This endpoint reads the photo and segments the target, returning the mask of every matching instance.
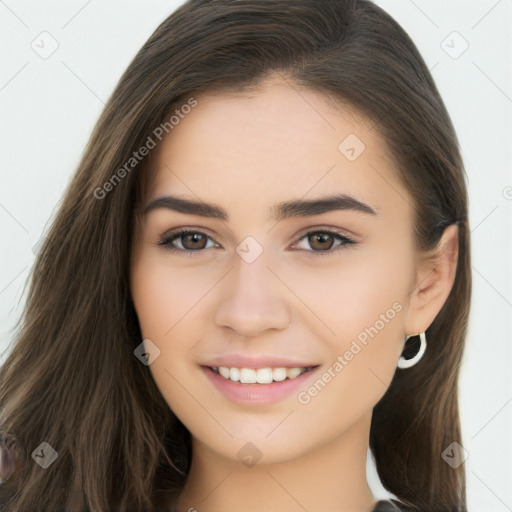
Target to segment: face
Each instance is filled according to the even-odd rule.
[[[396,170],[377,131],[361,115],[328,103],[319,93],[290,86],[279,79],[268,79],[256,93],[199,96],[197,106],[172,129],[157,149],[155,173],[146,201],[147,210],[138,228],[139,236],[133,248],[130,287],[147,351],[156,345],[161,353],[148,367],[163,397],[197,442],[222,457],[235,460],[241,457],[239,450],[251,441],[265,463],[284,461],[306,454],[335,439],[367,416],[386,390],[394,374],[407,332],[409,296],[415,285],[417,257],[413,240],[412,200],[396,175]],[[206,203],[214,208],[199,207],[194,203]]]

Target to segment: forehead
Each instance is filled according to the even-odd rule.
[[[300,86],[287,79],[273,77],[266,80],[256,88],[239,92],[196,95],[197,105],[177,123],[163,139],[156,151],[154,176],[149,188],[150,198],[168,193],[229,204],[234,207],[254,208],[256,203],[264,208],[289,198],[317,197],[334,193],[345,193],[372,204],[378,209],[387,202],[396,202],[399,197],[407,199],[408,195],[396,173],[396,167],[385,143],[372,122],[352,108],[336,102],[318,92]]]

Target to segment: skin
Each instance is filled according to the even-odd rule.
[[[157,208],[147,213],[138,225],[132,256],[131,289],[143,336],[159,346],[160,356],[148,367],[166,402],[192,434],[193,454],[190,474],[178,504],[178,511],[221,512],[247,511],[322,512],[329,510],[370,512],[377,503],[366,482],[366,462],[372,409],[390,385],[407,336],[427,330],[449,294],[456,270],[457,226],[448,226],[437,249],[426,255],[416,251],[413,236],[412,199],[400,181],[381,136],[363,116],[340,104],[337,108],[319,93],[298,86],[282,76],[270,76],[253,92],[197,96],[198,104],[155,148],[155,170],[146,203],[169,194],[219,205],[230,215],[226,221]],[[397,302],[401,309],[308,404],[299,403],[296,392],[272,405],[237,405],[225,397],[209,382],[199,364],[227,351],[251,355],[270,354],[314,362],[322,367],[304,386],[305,390],[349,348],[354,339]],[[335,193],[347,194],[372,207],[377,215],[351,210],[330,211],[308,217],[293,217],[277,222],[270,217],[270,207],[284,201],[317,198]],[[165,232],[181,227],[207,234],[208,238],[198,245],[178,236],[173,243],[178,248],[207,247],[188,256],[157,244]],[[355,161],[349,161],[337,147],[349,134],[355,134],[367,147]],[[250,264],[236,253],[236,248],[248,235],[258,241],[264,252]],[[341,246],[335,236],[321,243],[305,234],[328,229],[352,238],[357,244]],[[236,454],[248,441],[257,447],[262,456],[251,468],[241,462]]]

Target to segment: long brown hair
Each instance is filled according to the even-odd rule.
[[[397,371],[389,389],[374,409],[369,442],[381,481],[406,507],[423,512],[462,511],[466,509],[464,465],[453,470],[440,455],[454,441],[462,445],[458,405],[458,379],[469,313],[471,286],[467,197],[462,160],[451,120],[425,63],[410,38],[392,18],[369,0],[188,0],[155,30],[122,76],[99,119],[76,172],[34,264],[25,309],[10,353],[0,371],[0,434],[13,435],[19,448],[15,472],[0,488],[6,511],[48,510],[101,511],[155,510],[169,505],[183,488],[191,458],[190,434],[164,401],[147,368],[132,353],[142,340],[130,293],[128,277],[135,219],[151,163],[151,155],[126,168],[126,163],[171,114],[203,91],[236,91],[259,84],[271,71],[349,105],[373,120],[375,129],[384,137],[397,165],[397,171],[414,200],[417,247],[423,251],[435,247],[447,225],[459,224],[459,260],[454,285],[444,306],[427,331],[428,351],[420,363],[406,371]],[[45,470],[30,455],[46,441],[59,455]]]

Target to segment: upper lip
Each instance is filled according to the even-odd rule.
[[[215,367],[223,366],[228,367],[251,368],[255,369],[269,367],[287,367],[291,368],[298,367],[306,367],[317,366],[317,364],[305,361],[301,361],[293,359],[273,356],[255,356],[251,357],[240,354],[232,354],[228,355],[217,356],[210,359],[202,366]]]

